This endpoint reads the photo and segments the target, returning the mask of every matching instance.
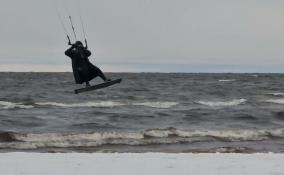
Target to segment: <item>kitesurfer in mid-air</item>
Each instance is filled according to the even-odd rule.
[[[103,72],[97,67],[90,62],[88,58],[91,54],[92,53],[88,50],[87,43],[84,47],[81,41],[76,41],[75,44],[71,44],[70,39],[68,43],[71,47],[65,51],[65,55],[66,55],[71,58],[72,62],[73,73],[75,80],[76,84],[80,84],[85,83],[88,88],[90,85],[89,81],[90,81],[98,76],[105,81],[110,81],[110,79],[106,78]]]

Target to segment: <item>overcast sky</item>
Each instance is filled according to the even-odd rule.
[[[67,46],[67,40],[56,14],[55,5],[59,10],[74,42],[67,16],[68,11],[72,14],[77,34],[82,40],[82,32],[78,12],[78,4],[80,4],[81,13],[85,24],[90,49],[94,54],[90,60],[106,71],[165,71],[201,72],[284,72],[284,0],[278,0],[79,0],[0,0],[0,19],[1,23],[0,36],[0,71],[19,70],[17,71],[41,70],[62,71],[71,70],[70,60],[63,54]]]

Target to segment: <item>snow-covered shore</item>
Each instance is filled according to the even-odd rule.
[[[284,154],[189,154],[148,153],[142,154],[112,154],[96,153],[92,154],[76,153],[59,154],[47,153],[0,153],[0,173],[4,175],[92,175],[96,174],[101,175],[154,175],[217,175],[241,175],[251,174],[264,175],[280,175],[284,174]]]

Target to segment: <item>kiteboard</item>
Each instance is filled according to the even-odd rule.
[[[121,83],[122,79],[121,78],[119,79],[113,80],[105,82],[100,84],[87,87],[78,89],[75,90],[75,94],[86,92],[100,89],[108,87],[118,83]]]

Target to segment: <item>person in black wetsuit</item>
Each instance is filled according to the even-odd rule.
[[[74,75],[75,80],[76,84],[79,84],[86,83],[86,87],[90,86],[89,81],[90,81],[98,76],[104,80],[105,81],[110,81],[110,79],[107,79],[102,71],[97,67],[90,62],[88,58],[91,54],[87,47],[88,46],[84,47],[81,41],[76,41],[76,43],[75,44],[67,43],[72,46],[71,47],[65,51],[65,55],[71,58],[72,62],[73,75]]]

